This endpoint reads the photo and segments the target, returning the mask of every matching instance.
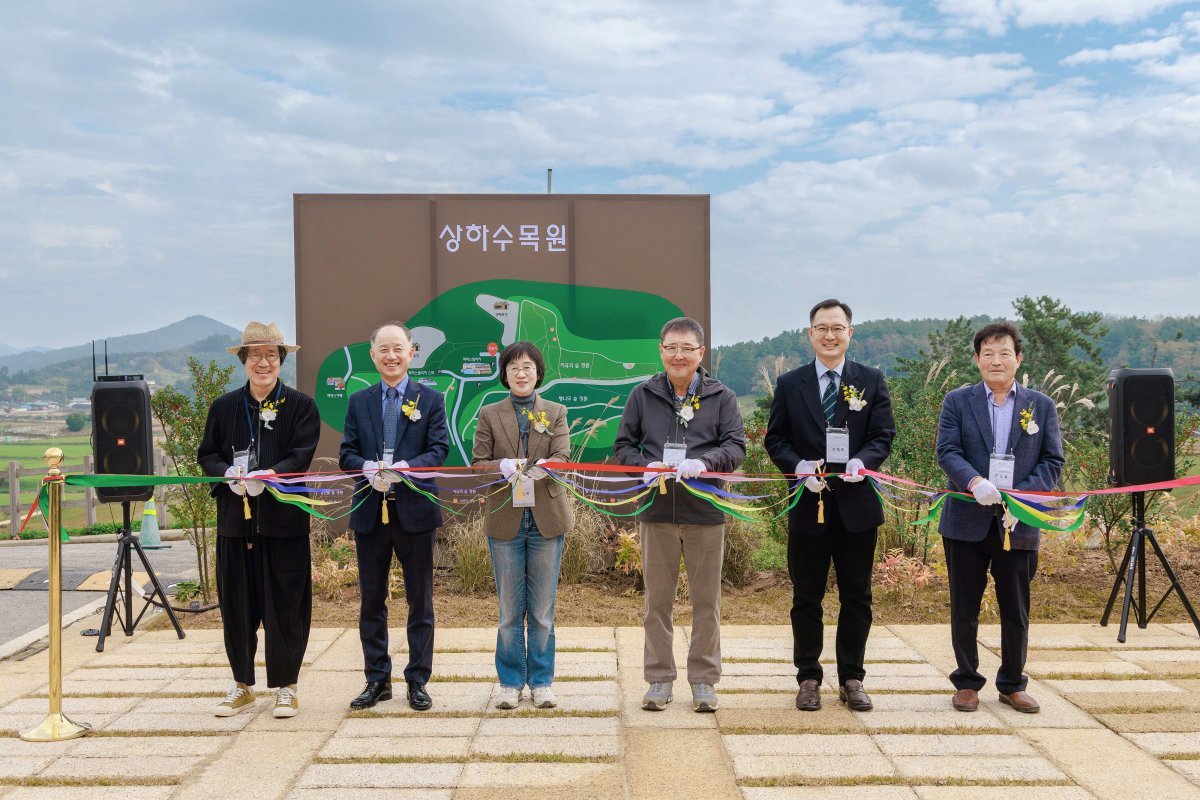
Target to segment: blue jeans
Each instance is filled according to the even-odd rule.
[[[555,647],[554,608],[565,536],[544,538],[538,530],[531,511],[526,508],[515,539],[508,541],[488,538],[499,604],[499,621],[495,662],[500,684],[506,688],[540,688],[550,686],[554,675]]]

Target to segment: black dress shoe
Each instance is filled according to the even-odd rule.
[[[373,707],[377,702],[393,699],[390,679],[385,681],[367,682],[364,689],[350,704],[351,709],[359,710]]]
[[[796,706],[798,710],[805,711],[816,711],[821,708],[820,689],[819,682],[814,679],[809,679],[801,682],[796,698]]]
[[[415,681],[407,681],[407,692],[409,705],[413,710],[422,711],[429,710],[433,705],[432,700],[426,690],[424,685]]]
[[[864,689],[861,681],[854,679],[849,679],[839,688],[839,700],[851,710],[863,712],[872,710],[873,704],[869,696]]]

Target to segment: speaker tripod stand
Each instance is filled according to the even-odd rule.
[[[123,528],[118,541],[118,548],[112,571],[103,618],[99,630],[96,652],[103,652],[106,637],[111,634],[114,615],[120,620],[122,629],[127,637],[131,635],[157,595],[179,638],[184,639],[185,635],[172,609],[162,586],[147,558],[137,538],[132,535],[130,501],[122,501],[123,517]],[[153,586],[153,590],[135,619],[133,615],[133,594],[132,557],[135,550]],[[122,595],[123,602],[118,606],[118,594]]]
[[[1200,635],[1200,621],[1184,590],[1152,531],[1145,526],[1145,492],[1134,492],[1132,496],[1133,506],[1133,530],[1104,613],[1100,622],[1101,627],[1107,625],[1122,583],[1125,587],[1120,624],[1117,641],[1124,644],[1131,605],[1135,610],[1137,627],[1144,629],[1172,592],[1176,591],[1196,630]],[[1171,584],[1157,604],[1147,614],[1146,587],[1146,542],[1151,545]],[[1134,592],[1135,573],[1137,584],[1137,600],[1133,598]]]

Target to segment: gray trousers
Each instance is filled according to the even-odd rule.
[[[677,674],[673,650],[673,605],[678,582],[681,553],[688,579],[693,616],[687,666],[688,683],[718,684],[721,672],[720,631],[720,605],[724,536],[724,524],[704,525],[640,522],[640,531],[646,603],[645,619],[644,678],[649,683],[672,683]]]

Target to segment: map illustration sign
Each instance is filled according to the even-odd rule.
[[[481,407],[509,395],[500,381],[498,365],[503,348],[517,341],[534,342],[544,355],[546,371],[539,395],[567,406],[573,446],[583,461],[601,460],[610,454],[623,408],[631,388],[662,369],[657,347],[662,323],[683,314],[677,306],[657,295],[635,291],[522,280],[490,280],[466,284],[440,294],[408,320],[416,350],[408,375],[445,394],[450,435],[449,465],[470,464],[473,435]],[[369,355],[369,342],[356,342],[329,353],[318,369],[315,396],[321,419],[341,432],[349,396],[381,380]]]

